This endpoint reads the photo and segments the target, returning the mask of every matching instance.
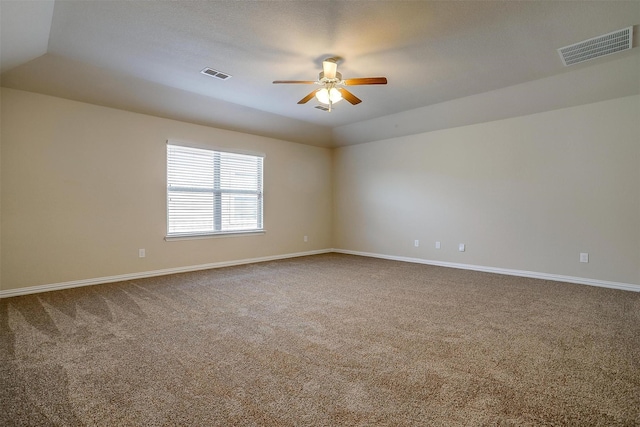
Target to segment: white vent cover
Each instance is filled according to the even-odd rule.
[[[329,111],[329,108],[326,107],[321,105],[318,105],[314,107],[314,108],[324,111]]]
[[[629,27],[624,29],[619,30],[558,49],[558,51],[565,66],[573,65],[579,63],[611,54],[630,49],[632,48],[632,39],[633,27]]]
[[[221,72],[207,67],[202,70],[201,69],[201,73],[221,80],[225,80],[231,77],[233,77],[232,76],[226,73]]]

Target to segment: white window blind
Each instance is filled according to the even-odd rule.
[[[167,236],[189,236],[254,231],[263,231],[263,158],[259,156],[194,148],[167,144],[167,193],[168,227]]]

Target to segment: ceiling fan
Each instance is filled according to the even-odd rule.
[[[359,85],[387,84],[387,77],[371,77],[347,79],[343,80],[341,73],[337,72],[337,58],[327,58],[323,63],[323,71],[319,73],[318,81],[277,80],[272,82],[275,84],[316,84],[322,87],[313,91],[299,101],[298,104],[304,104],[315,97],[320,102],[329,106],[328,111],[331,111],[332,105],[344,99],[353,105],[359,104],[362,101],[342,86]]]

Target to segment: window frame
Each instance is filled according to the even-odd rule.
[[[228,237],[254,235],[260,235],[266,232],[264,225],[264,164],[265,154],[244,150],[221,148],[198,144],[192,144],[167,139],[165,152],[166,158],[165,170],[166,174],[165,188],[166,192],[166,232],[165,241]],[[170,232],[170,179],[169,175],[170,165],[170,150],[171,146],[179,148],[201,150],[211,152],[214,159],[214,166],[217,162],[217,168],[212,168],[213,187],[211,191],[213,199],[212,222],[214,228],[210,231],[180,232]],[[221,154],[229,154],[255,157],[260,159],[260,164],[256,178],[258,190],[225,189],[221,188],[220,165]],[[223,203],[222,199],[224,194],[235,194],[239,196],[246,194],[257,195],[259,202],[257,207],[256,218],[259,228],[228,230],[222,230],[222,213],[216,214],[216,210],[222,212]],[[192,192],[210,192],[202,189],[195,190],[195,186]],[[182,187],[183,191],[189,187]]]

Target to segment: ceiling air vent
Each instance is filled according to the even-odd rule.
[[[318,105],[314,107],[314,108],[324,111],[329,111],[329,108],[326,107],[321,105]]]
[[[232,76],[226,73],[221,72],[207,67],[202,70],[201,69],[201,73],[221,80],[225,80],[232,77]]]
[[[558,49],[560,55],[565,66],[573,65],[579,63],[611,54],[630,49],[632,48],[632,40],[633,26],[619,30]]]

